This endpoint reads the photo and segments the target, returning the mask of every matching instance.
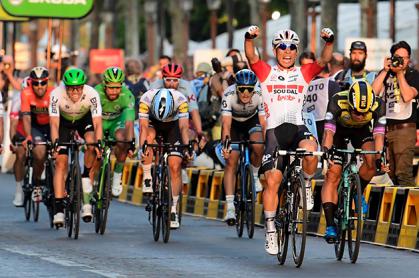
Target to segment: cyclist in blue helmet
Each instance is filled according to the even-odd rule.
[[[265,128],[265,112],[259,85],[256,76],[251,70],[244,69],[236,72],[236,83],[228,87],[225,91],[222,100],[222,140],[229,138],[233,141],[245,140],[262,141]],[[237,150],[223,149],[222,152],[226,162],[224,180],[227,209],[225,219],[228,225],[235,225],[235,208],[234,203],[236,171],[240,154]],[[263,145],[256,144],[252,145],[251,162],[251,167],[255,182],[256,192],[262,191],[262,186],[257,175],[261,164],[263,153]]]
[[[152,143],[158,135],[163,137],[163,142],[174,144],[181,142],[184,144],[189,144],[189,123],[188,100],[183,94],[176,90],[163,88],[161,89],[151,89],[142,96],[140,100],[139,114],[140,124],[140,147],[144,145],[145,140]],[[189,154],[187,150],[174,149],[169,153],[168,163],[172,185],[172,193],[171,224],[171,228],[179,228],[179,219],[177,213],[177,205],[182,187],[181,172],[181,165],[183,156],[189,159],[194,155]],[[151,169],[153,158],[153,153],[150,148],[146,153],[142,153],[144,174],[142,188],[144,194],[148,194],[153,193]]]

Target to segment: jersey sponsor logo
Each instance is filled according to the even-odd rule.
[[[142,102],[141,101],[139,108],[139,112],[143,114],[147,114],[149,112],[149,108],[148,105]]]
[[[58,98],[54,96],[52,96],[51,101],[51,112],[54,113],[58,113],[57,108]]]
[[[226,97],[230,95],[236,94],[235,93],[235,89],[233,90],[228,91],[223,95]]]
[[[315,110],[315,105],[313,105],[315,104],[311,105],[308,107],[307,108],[307,112],[309,113]]]
[[[285,81],[285,78],[282,76],[278,76],[278,80],[283,81]]]
[[[187,102],[183,102],[182,105],[181,103],[178,109],[180,113],[188,113],[188,104]]]
[[[304,89],[304,86],[300,85],[285,85],[279,84],[277,85],[268,85],[266,86],[269,93],[280,94],[294,94],[302,93]]]
[[[296,99],[296,97],[291,95],[278,95],[277,97],[277,101],[292,101]]]
[[[222,103],[222,108],[226,108],[227,107],[227,103],[226,100],[223,100]]]

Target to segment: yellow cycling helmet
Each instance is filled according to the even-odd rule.
[[[369,112],[371,108],[375,102],[375,95],[373,91],[372,87],[367,81],[361,80],[356,81],[350,86],[348,94],[348,101],[351,108],[359,113],[364,113]]]

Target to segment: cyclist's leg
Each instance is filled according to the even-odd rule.
[[[263,190],[262,185],[260,182],[259,177],[259,170],[261,165],[264,148],[264,144],[254,144],[252,145],[251,146],[252,152],[250,158],[251,162],[250,165],[251,171],[252,169],[254,179],[256,192],[259,192]],[[260,126],[255,126],[249,130],[249,139],[252,141],[257,141],[262,142],[263,140],[262,130]]]
[[[276,148],[282,148],[282,144],[286,148],[287,142],[278,142],[280,138],[275,135],[275,130],[281,128],[281,126],[274,129],[267,130],[266,134],[265,149],[261,167],[261,172],[264,173],[267,185],[263,193],[263,201],[265,221],[265,227],[266,231],[265,236],[265,249],[268,254],[275,255],[278,253],[277,235],[275,223],[276,212],[278,205],[278,190],[282,180],[283,176],[282,174],[285,167],[285,165],[283,157],[278,157],[276,168],[275,167],[272,155]],[[281,134],[281,131],[277,132]]]
[[[153,150],[152,148],[148,148],[147,152],[147,156],[143,159],[142,164],[143,171],[142,192],[145,193],[150,194],[148,193],[153,193],[152,178],[151,172],[153,157]],[[147,129],[147,139],[146,137],[147,142],[152,143],[153,143],[156,137],[156,130],[153,126],[149,125]]]
[[[227,209],[225,219],[229,225],[236,224],[232,221],[236,219],[235,214],[234,198],[235,194],[236,174],[237,167],[240,154],[238,151],[232,151],[229,158],[226,159],[226,163],[224,171],[224,186],[226,198],[226,203]]]
[[[324,183],[322,189],[321,193],[322,205],[325,215],[326,223],[326,227],[325,240],[329,243],[334,243],[337,239],[336,222],[335,224],[334,218],[335,212],[337,208],[338,198],[338,194],[337,189],[341,178],[342,170],[343,158],[342,154],[336,154],[330,159],[331,163],[326,174]],[[345,136],[342,134],[344,130],[338,126],[334,135],[333,140],[333,145],[337,148],[347,148],[344,140]]]
[[[14,147],[13,152],[15,153],[16,157],[13,167],[15,177],[16,185],[16,190],[13,202],[14,205],[19,207],[23,205],[24,199],[22,186],[25,173],[25,169],[26,153],[23,147],[24,146]],[[24,136],[17,131],[15,135],[12,139],[12,144],[20,143],[25,140],[25,136]]]
[[[372,133],[369,129],[369,125],[361,128],[350,138],[352,144],[354,148],[361,148],[364,150],[374,151],[375,149],[374,139]],[[375,157],[374,153],[369,155],[363,155],[363,162],[359,169],[359,173],[361,185],[361,192],[365,191],[364,190],[376,173],[375,162]]]
[[[84,159],[84,168],[82,174],[82,184],[83,198],[82,217],[84,222],[90,222],[92,218],[92,207],[90,203],[91,195],[93,189],[92,187],[93,171],[91,171],[96,161],[96,153],[95,146],[89,145],[85,148]],[[87,144],[91,144],[95,143],[94,129],[93,126],[91,114],[90,113],[81,119],[76,123],[76,128],[79,135],[84,138],[84,139]]]
[[[46,145],[36,145],[36,143],[45,142],[47,138],[45,138],[44,134],[49,134],[49,128],[36,127],[32,126],[31,132],[35,145],[32,151],[34,161],[33,165],[34,173],[34,182],[35,188],[32,195],[33,200],[41,201],[42,197],[41,181],[41,177],[44,170],[44,167],[47,154],[47,149]],[[44,131],[45,128],[45,133]]]
[[[305,190],[307,206],[307,210],[311,210],[314,206],[314,202],[311,185],[311,180],[314,175],[317,168],[318,158],[317,156],[305,156],[302,163],[303,169],[303,174],[305,182]],[[317,151],[318,146],[315,138],[308,130],[305,126],[301,126],[303,127],[299,127],[298,138],[297,140],[299,149],[300,147],[308,151]]]
[[[66,195],[65,188],[65,179],[67,175],[68,171],[68,147],[59,147],[57,155],[55,161],[55,169],[53,181],[54,185],[55,205],[55,213],[53,223],[56,225],[64,225],[64,199]],[[59,142],[69,142],[70,138],[71,128],[70,123],[67,125],[65,120],[60,116],[59,133]]]

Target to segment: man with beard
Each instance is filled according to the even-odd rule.
[[[365,66],[367,57],[367,48],[365,42],[361,41],[355,41],[351,43],[350,54],[350,61],[349,68],[341,72],[340,74],[336,75],[335,80],[340,83],[343,90],[345,90],[351,86],[355,81],[360,80],[365,80],[371,85],[375,78],[377,74],[374,72],[370,72],[365,70]]]

